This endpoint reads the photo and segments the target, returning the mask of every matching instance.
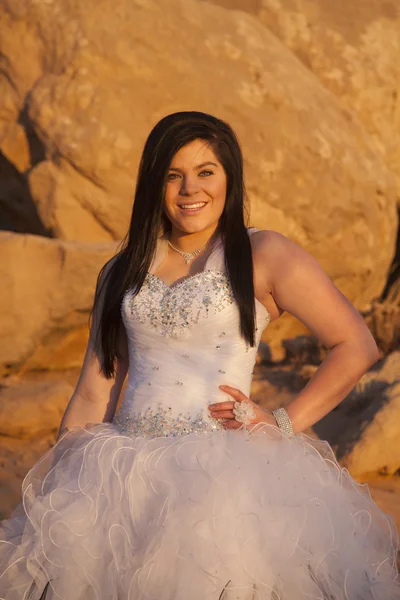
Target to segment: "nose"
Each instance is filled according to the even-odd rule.
[[[191,196],[198,192],[200,188],[199,183],[196,176],[182,176],[182,182],[181,187],[178,194],[185,196]]]

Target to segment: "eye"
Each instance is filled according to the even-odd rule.
[[[167,180],[172,180],[176,178],[177,177],[179,177],[179,174],[175,173],[169,173],[167,176]]]
[[[205,171],[202,171],[198,174],[201,175],[206,174],[206,176],[212,175],[214,174],[213,171],[207,170],[203,170]]]

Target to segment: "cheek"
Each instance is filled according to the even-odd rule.
[[[165,191],[163,203],[163,205],[166,210],[169,210],[173,207],[174,201],[175,196],[176,198],[176,194],[173,189],[173,186],[169,185],[167,185]]]
[[[216,182],[213,186],[212,193],[214,200],[219,204],[223,204],[225,203],[226,195],[226,184],[223,182]]]

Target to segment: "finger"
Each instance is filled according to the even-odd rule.
[[[220,402],[213,404],[209,404],[208,408],[213,411],[218,410],[232,410],[234,406],[234,401],[228,401],[224,402]]]
[[[216,412],[211,412],[211,414],[214,418],[223,419],[231,419],[235,418],[234,413],[233,415],[232,411],[220,411]]]
[[[244,401],[249,400],[246,395],[236,388],[234,388],[230,386],[224,385],[220,385],[222,386],[219,386],[221,390],[227,393],[232,396],[235,400],[240,401]]]

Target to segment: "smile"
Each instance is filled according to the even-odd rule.
[[[196,202],[198,203],[186,204],[180,204],[178,205],[181,210],[185,212],[197,212],[201,210],[208,203],[204,202]]]

